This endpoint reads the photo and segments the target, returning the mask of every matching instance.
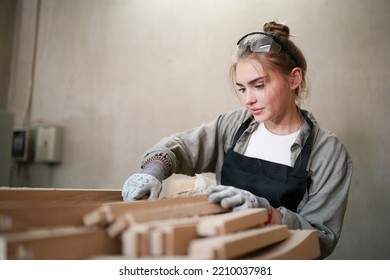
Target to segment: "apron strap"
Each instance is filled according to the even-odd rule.
[[[233,144],[231,148],[232,150],[235,147],[236,143],[243,133],[248,127],[251,122],[254,118],[255,117],[251,116],[244,122],[241,125],[237,131],[234,137]]]

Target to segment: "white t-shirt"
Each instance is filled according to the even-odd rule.
[[[288,135],[277,135],[272,133],[265,127],[264,123],[260,123],[256,130],[252,134],[247,148],[244,155],[248,157],[257,158],[281,164],[291,166],[291,147],[298,135],[300,130]]]

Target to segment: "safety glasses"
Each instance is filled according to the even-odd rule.
[[[265,53],[270,51],[272,46],[274,49],[274,41],[277,45],[277,47],[287,53],[297,66],[299,65],[297,61],[288,48],[274,35],[262,32],[251,32],[242,37],[237,43],[240,50],[245,50],[249,47],[252,52],[263,52]]]

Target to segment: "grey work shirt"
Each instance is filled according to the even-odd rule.
[[[289,229],[316,229],[319,235],[321,251],[321,259],[329,256],[333,251],[340,236],[344,217],[352,174],[352,161],[346,148],[334,134],[320,127],[312,114],[308,112],[308,117],[312,120],[314,137],[312,149],[307,168],[311,179],[311,183],[298,207],[296,213],[284,207],[277,208],[283,215],[282,224],[287,225]],[[147,151],[142,162],[142,167],[149,162],[156,159],[162,160],[167,167],[166,178],[174,173],[192,176],[203,173],[210,172],[215,173],[217,182],[219,184],[225,154],[232,146],[234,136],[241,124],[252,115],[245,107],[234,111],[222,114],[213,121],[197,128],[174,134],[161,140],[153,147]],[[306,121],[291,148],[291,163],[293,167],[299,155],[310,132],[309,125]],[[254,119],[237,142],[233,150],[243,155],[249,142],[250,136],[255,130],[258,124]]]

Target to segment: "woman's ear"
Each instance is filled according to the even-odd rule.
[[[302,69],[298,67],[294,67],[290,74],[291,80],[290,84],[290,88],[293,90],[297,89],[300,85],[302,81]]]

